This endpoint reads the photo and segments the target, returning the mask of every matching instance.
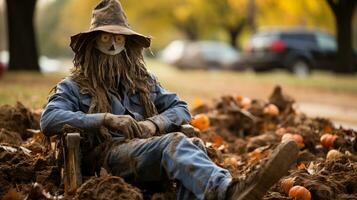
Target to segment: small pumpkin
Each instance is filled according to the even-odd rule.
[[[309,190],[302,186],[293,186],[289,191],[289,197],[291,197],[295,199],[296,200],[311,200],[311,194]]]
[[[238,95],[238,96],[235,97],[235,99],[238,104],[241,108],[248,109],[251,107],[252,101],[251,99],[247,97],[243,97]]]
[[[265,108],[264,106],[263,113],[271,116],[278,116],[279,114],[279,109],[276,105],[272,104],[267,105]]]
[[[338,137],[338,136],[330,134],[324,134],[320,137],[320,141],[321,145],[327,149],[330,149],[332,146],[334,142]]]
[[[295,134],[287,133],[283,135],[281,141],[284,142],[288,140],[293,140],[297,143],[300,148],[302,148],[306,145],[304,145],[304,141],[303,137],[299,134]]]
[[[329,151],[326,156],[326,160],[334,160],[339,158],[343,156],[343,155],[340,151],[333,149]]]
[[[191,121],[191,123],[190,124],[195,127],[202,131],[203,130],[204,130],[210,127],[210,121],[207,115],[203,114],[198,114],[196,115],[195,115]]]

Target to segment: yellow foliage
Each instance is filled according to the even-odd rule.
[[[276,0],[255,0],[258,8],[257,19],[258,26],[262,27],[265,26],[281,27],[286,26],[295,26],[319,28],[325,29],[330,31],[334,30],[334,19],[333,15],[325,1],[326,0],[298,0],[300,1],[292,0],[286,0],[282,1]]]
[[[247,2],[249,1],[237,0],[228,0],[228,4],[230,8],[231,6],[232,10],[241,11],[247,6]]]
[[[183,22],[187,21],[190,17],[192,14],[192,10],[188,9],[188,6],[182,5],[183,6],[179,6],[172,12],[174,12],[174,16],[176,17],[178,21]]]
[[[194,30],[198,31],[200,38],[204,38],[205,34],[215,37],[230,27],[234,29],[240,22],[248,17],[248,3],[252,0],[154,0],[148,1],[120,0],[127,14],[130,23],[133,29],[144,34],[154,36],[153,44],[154,48],[158,43],[161,47],[165,43],[183,36],[178,34],[184,32],[183,28],[195,26]],[[334,31],[334,17],[328,6],[324,0],[254,0],[256,7],[255,19],[257,27],[273,27],[292,26],[316,27]],[[90,24],[90,19],[92,10],[99,0],[67,0],[62,10],[55,29],[53,29],[55,41],[60,46],[64,48],[68,48],[69,36],[88,29]],[[244,29],[243,36],[248,38],[250,32]]]

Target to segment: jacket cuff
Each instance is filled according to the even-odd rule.
[[[157,115],[152,117],[151,117],[146,120],[148,120],[154,123],[155,124],[157,128],[159,133],[162,134],[164,134],[168,128],[169,124],[169,120],[165,117],[161,115]]]
[[[106,114],[102,113],[98,113],[94,114],[86,114],[85,119],[87,120],[85,120],[86,122],[85,126],[89,128],[99,128],[103,125],[104,119],[104,115]]]

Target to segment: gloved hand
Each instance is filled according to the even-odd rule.
[[[139,125],[142,131],[142,136],[143,138],[147,138],[155,135],[157,130],[156,125],[152,122],[148,120],[146,120],[138,122]]]
[[[180,128],[180,132],[184,133],[186,136],[191,138],[192,137],[198,137],[200,133],[199,129],[196,128],[188,124],[183,124],[185,125],[181,125]]]
[[[142,137],[142,131],[137,121],[134,119],[129,115],[115,115],[110,113],[106,113],[104,116],[103,125],[109,129],[110,130],[114,131],[118,131],[124,135],[127,139],[140,138]]]

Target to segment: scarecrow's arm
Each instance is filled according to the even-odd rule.
[[[157,109],[160,114],[148,119],[154,123],[155,123],[161,134],[171,132],[178,129],[178,127],[189,122],[191,120],[191,116],[188,109],[187,103],[179,99],[179,97],[174,93],[168,91],[162,88],[158,83],[155,88],[156,97],[154,102]]]
[[[44,134],[48,136],[61,133],[63,126],[67,124],[80,129],[86,129],[99,128],[102,123],[105,115],[100,113],[96,114],[86,114],[79,110],[79,99],[76,94],[73,83],[69,80],[65,79],[57,85],[56,93],[50,97],[47,105],[41,117],[41,128]]]

